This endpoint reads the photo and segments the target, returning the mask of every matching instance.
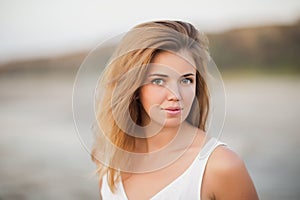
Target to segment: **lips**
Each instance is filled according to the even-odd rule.
[[[175,115],[180,114],[183,109],[184,108],[178,107],[169,107],[162,109],[165,110],[168,114]]]

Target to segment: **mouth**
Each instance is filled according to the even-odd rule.
[[[178,107],[170,107],[162,109],[165,110],[168,114],[175,115],[180,114],[183,109],[184,108]]]

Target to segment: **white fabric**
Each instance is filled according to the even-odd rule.
[[[211,154],[217,146],[222,145],[226,145],[214,138],[211,138],[205,145],[203,149],[202,149],[200,153],[193,162],[188,168],[187,170],[168,185],[151,198],[150,200],[170,200],[168,199],[177,200],[187,200],[185,199],[194,200],[200,200],[201,192],[200,190],[205,169],[208,159]],[[102,187],[100,192],[103,200],[128,200],[122,182],[118,182],[116,186],[117,188],[116,193],[112,193],[108,185],[106,175],[102,179]]]

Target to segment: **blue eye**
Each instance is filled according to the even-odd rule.
[[[193,83],[193,80],[190,78],[185,78],[181,80],[182,85],[183,84],[188,84],[186,85]]]
[[[164,84],[165,81],[162,79],[155,79],[151,81],[152,84],[159,85],[159,86]]]

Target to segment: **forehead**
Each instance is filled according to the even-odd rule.
[[[163,51],[154,56],[154,57],[151,62],[150,68],[148,73],[159,72],[163,72],[167,73],[174,72],[178,74],[195,73],[196,69],[194,60],[190,54],[186,51],[181,51],[177,53],[170,52],[166,51]]]

